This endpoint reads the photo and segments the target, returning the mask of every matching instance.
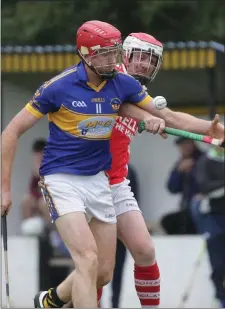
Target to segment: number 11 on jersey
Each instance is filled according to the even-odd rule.
[[[97,114],[101,114],[102,112],[101,108],[101,104],[100,103],[96,103],[96,112]]]

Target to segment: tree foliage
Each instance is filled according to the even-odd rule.
[[[149,0],[79,0],[69,1],[65,0],[57,1],[31,1],[19,1],[5,0],[2,4],[2,44],[25,44],[36,45],[59,44],[73,44],[75,41],[76,30],[82,23],[88,20],[95,19],[103,20],[111,23],[118,27],[124,36],[132,32],[138,32],[142,31],[152,34],[162,41],[213,40],[221,42],[225,40],[225,1],[206,1],[196,0],[190,1],[168,0],[157,0],[153,1]]]

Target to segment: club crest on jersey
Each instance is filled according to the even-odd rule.
[[[111,99],[110,103],[112,107],[112,108],[114,111],[118,111],[122,102],[121,101],[119,98],[115,98]]]

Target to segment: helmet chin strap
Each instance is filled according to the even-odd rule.
[[[93,65],[87,62],[83,56],[78,49],[78,53],[80,57],[91,70],[98,76],[103,80],[109,80],[114,78],[118,72],[118,71],[114,69],[110,72],[106,73],[99,73]]]

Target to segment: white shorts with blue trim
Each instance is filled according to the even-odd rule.
[[[45,176],[40,182],[42,193],[49,210],[52,220],[54,221],[59,217],[72,212],[83,212],[86,214],[88,222],[94,217],[99,220],[108,223],[116,223],[116,216],[113,204],[111,191],[108,179],[104,172],[100,172],[96,175],[92,176],[84,176],[60,173]]]

